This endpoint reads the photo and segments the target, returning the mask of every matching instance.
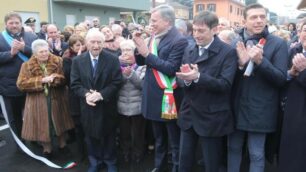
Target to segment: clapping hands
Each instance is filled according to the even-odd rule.
[[[19,51],[23,51],[25,46],[25,43],[23,39],[21,38],[19,42],[17,39],[15,39],[13,40],[11,50],[11,54],[12,56],[16,55]]]
[[[188,82],[192,82],[194,80],[198,79],[199,73],[197,64],[184,64],[180,67],[180,71],[182,72],[178,72],[177,71],[176,76],[179,78],[183,80]]]

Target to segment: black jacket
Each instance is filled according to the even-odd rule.
[[[198,52],[198,47],[196,44],[191,48],[186,50],[183,59],[183,63],[190,63],[198,65],[200,76],[198,83],[193,83],[189,86],[185,86],[185,95],[180,110],[178,124],[182,130],[186,130],[192,127],[199,136],[216,137],[226,135],[233,131],[233,118],[230,106],[230,98],[232,85],[237,67],[237,55],[235,49],[221,41],[218,37],[214,36],[214,40],[208,49],[208,56],[203,55],[199,57]]]
[[[16,55],[12,58],[10,53],[11,49],[11,48],[4,38],[2,34],[0,32],[0,95],[9,96],[20,96],[25,94],[21,92],[17,89],[16,83],[23,60],[22,60]],[[27,32],[21,31],[20,38],[21,36],[25,43],[25,47],[23,53],[23,54],[29,58],[32,56],[31,44],[36,38],[37,40],[37,36],[31,33]]]
[[[115,57],[108,53],[103,50],[102,51],[99,56],[98,65],[95,78],[93,77],[92,70],[92,65],[89,52],[84,53],[77,57],[73,58],[70,78],[71,80],[71,88],[74,92],[80,99],[81,117],[81,121],[84,131],[85,135],[98,139],[100,139],[115,129],[116,123],[116,119],[117,111],[116,107],[117,101],[117,94],[119,90],[122,83],[122,77],[119,60]],[[86,103],[85,94],[91,89],[96,90],[102,94],[103,100],[96,102],[96,106],[90,106]]]

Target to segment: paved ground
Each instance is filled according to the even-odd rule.
[[[0,131],[0,136],[4,137],[7,143],[4,147],[0,147],[0,172],[58,172],[63,170],[55,169],[51,168],[40,162],[29,157],[24,153],[16,148],[16,145],[13,140],[8,129]],[[120,172],[149,172],[153,167],[153,154],[147,154],[143,160],[141,164],[127,163],[123,163],[119,158],[119,166]],[[52,160],[59,165],[63,165],[70,160],[74,160],[76,161],[80,159],[80,155],[79,155],[75,144],[70,144],[69,147],[70,153],[64,155],[60,154],[56,148]],[[78,165],[72,169],[67,170],[67,172],[86,172],[87,167],[88,163],[86,159],[81,162],[78,162]],[[27,143],[28,147],[38,154],[41,152],[41,148],[37,145],[31,143]],[[275,165],[266,164],[266,172],[276,172]],[[202,172],[204,171],[202,167],[198,165],[196,165],[193,172]],[[247,167],[244,162],[241,172],[248,172]],[[4,121],[0,121],[0,126],[4,124]],[[100,171],[101,172],[107,171],[105,169]]]

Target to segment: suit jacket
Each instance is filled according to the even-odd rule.
[[[80,99],[81,117],[81,122],[86,136],[90,136],[95,138],[100,139],[116,127],[116,118],[117,112],[116,108],[117,100],[117,94],[122,82],[122,76],[119,62],[118,58],[117,58],[106,52],[103,49],[99,56],[97,71],[94,79],[92,71],[92,65],[89,52],[84,53],[74,58],[72,64],[70,80],[71,78],[71,88],[74,92]],[[102,94],[103,100],[96,102],[96,106],[90,106],[86,103],[85,94],[91,89],[96,90]]]
[[[158,57],[150,53],[146,59],[139,55],[136,55],[136,61],[138,65],[147,65],[147,68],[144,80],[143,90],[142,107],[142,112],[145,118],[148,119],[158,121],[166,121],[163,119],[161,119],[161,115],[162,99],[164,92],[159,86],[154,76],[152,68],[154,68],[163,73],[171,77],[175,76],[175,75],[178,70],[180,66],[185,47],[187,47],[188,43],[186,39],[181,35],[175,27],[171,27],[173,28],[160,40],[158,47]],[[177,106],[180,104],[179,97],[179,89],[175,89],[174,93]]]
[[[2,34],[0,32],[0,94],[6,96],[21,96],[25,94],[21,92],[17,88],[16,84],[20,69],[22,64],[23,64],[23,60],[21,60],[16,54],[12,59],[10,52],[11,48],[4,38]],[[25,43],[25,47],[23,53],[23,54],[29,58],[32,56],[32,52],[31,47],[32,42],[37,39],[36,35],[33,34],[28,32],[24,32],[23,29],[19,37],[22,37]]]
[[[184,98],[180,110],[178,124],[182,130],[186,130],[192,127],[198,135],[202,136],[211,137],[223,136],[228,134],[233,131],[233,118],[230,106],[230,100],[231,90],[237,66],[237,55],[235,49],[221,41],[215,35],[214,40],[207,50],[209,54],[198,57],[198,46],[196,45],[186,50],[183,59],[183,63],[188,63],[197,64],[199,69],[200,75],[199,81],[197,83],[193,83],[189,86],[185,86],[184,90],[185,92]]]

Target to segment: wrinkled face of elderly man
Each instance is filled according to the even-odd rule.
[[[91,30],[93,31],[88,32],[86,36],[86,46],[88,50],[94,57],[99,56],[102,50],[105,38],[104,37],[103,33],[100,32],[95,30]]]

